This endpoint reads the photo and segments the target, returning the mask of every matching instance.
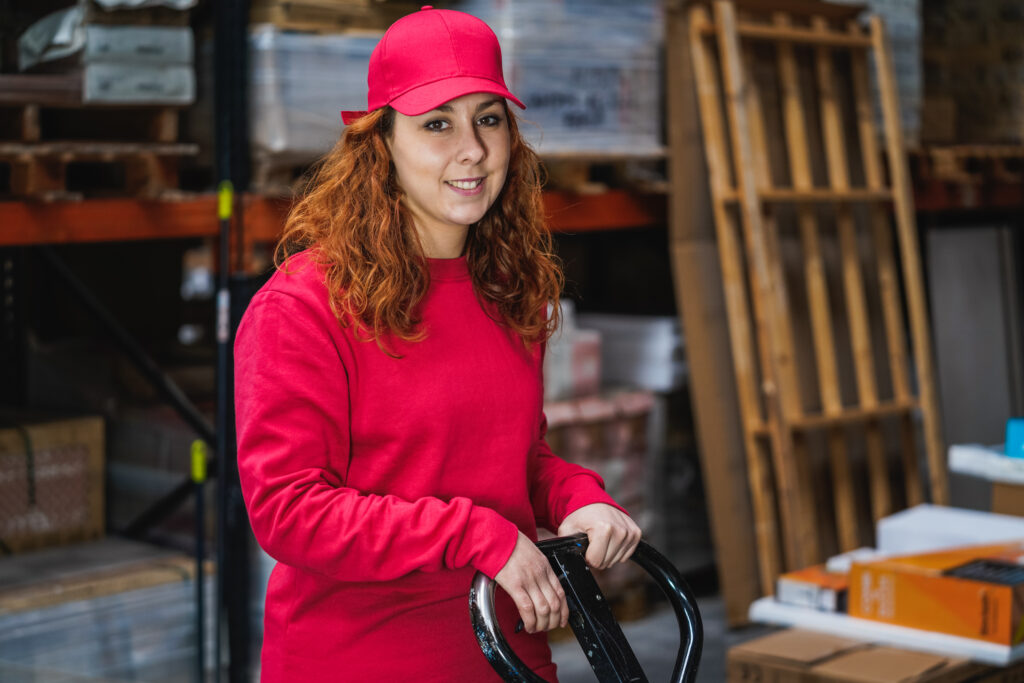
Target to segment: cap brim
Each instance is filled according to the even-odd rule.
[[[416,116],[435,109],[456,98],[473,93],[488,93],[498,95],[511,101],[523,110],[526,106],[501,84],[489,79],[470,76],[459,76],[446,78],[417,87],[393,99],[389,104],[396,110],[408,116]]]
[[[340,111],[341,117],[345,126],[350,125],[360,118],[368,113],[367,111]]]

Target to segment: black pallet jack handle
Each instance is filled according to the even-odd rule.
[[[584,559],[589,540],[585,534],[540,541],[537,546],[548,558],[565,591],[570,612],[569,622],[600,683],[647,683],[647,679]],[[672,604],[679,624],[681,640],[671,681],[675,683],[691,683],[695,682],[703,641],[703,627],[694,597],[676,568],[661,554],[642,540],[631,558],[650,574]],[[499,628],[494,602],[495,582],[479,571],[474,578],[469,598],[473,628],[481,648],[491,665],[504,680],[511,682],[545,683],[543,679],[530,670],[510,648]]]

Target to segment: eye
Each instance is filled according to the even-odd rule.
[[[440,132],[450,127],[450,123],[444,119],[434,119],[425,123],[423,127],[427,130],[433,132]]]
[[[499,114],[488,114],[478,119],[478,125],[485,127],[495,127],[500,125],[503,119]]]

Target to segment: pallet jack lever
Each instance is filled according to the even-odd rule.
[[[540,541],[537,545],[549,560],[565,591],[570,612],[569,622],[600,683],[647,683],[647,679],[584,559],[589,540],[584,533],[573,536]],[[703,628],[695,598],[676,568],[660,553],[642,540],[631,559],[648,572],[672,604],[680,629],[680,645],[671,681],[675,683],[691,683],[695,682],[703,641]],[[484,654],[497,673],[507,682],[545,683],[543,679],[530,670],[510,648],[499,627],[494,602],[495,581],[478,571],[471,587],[469,601],[474,632]]]

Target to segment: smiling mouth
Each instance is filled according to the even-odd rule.
[[[485,178],[477,178],[475,179],[457,180],[447,181],[445,182],[455,188],[462,190],[472,190],[478,188]]]

